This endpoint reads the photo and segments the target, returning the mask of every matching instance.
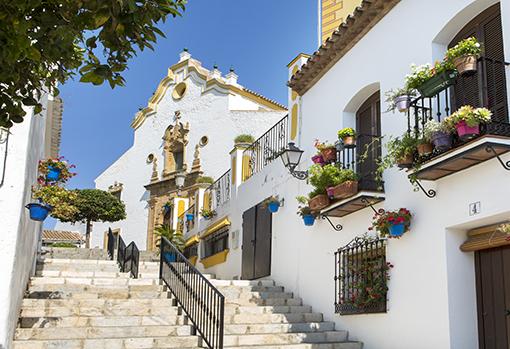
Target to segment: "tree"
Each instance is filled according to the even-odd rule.
[[[90,241],[91,223],[99,221],[106,222],[115,222],[126,218],[125,205],[117,198],[108,192],[97,189],[82,189],[71,191],[77,194],[73,205],[77,208],[75,215],[70,216],[58,217],[61,221],[74,223],[79,222],[86,223],[86,247],[90,248]]]
[[[184,248],[185,243],[183,235],[181,232],[177,232],[173,229],[170,228],[168,224],[164,224],[156,227],[154,233],[160,237],[155,245],[159,248],[161,239],[163,237],[167,238],[178,250],[182,252]]]
[[[25,113],[22,106],[33,106],[36,114],[43,109],[39,101],[42,90],[58,95],[57,85],[78,74],[82,82],[100,85],[107,81],[112,87],[125,85],[121,73],[127,69],[127,61],[145,48],[153,49],[152,44],[157,41],[157,35],[164,37],[164,33],[155,26],[170,15],[174,17],[182,15],[187,0],[21,0],[17,1],[2,1],[0,5],[0,82],[0,127],[10,127],[15,123],[22,123]]]

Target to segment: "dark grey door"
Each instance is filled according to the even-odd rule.
[[[272,216],[268,209],[259,204],[244,212],[243,217],[243,235],[242,258],[242,279],[251,280],[269,276],[271,272],[271,247],[272,225]]]

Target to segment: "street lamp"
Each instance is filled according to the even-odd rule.
[[[175,182],[177,189],[181,190],[180,189],[184,186],[186,176],[185,172],[180,172],[176,174],[175,178]]]
[[[307,179],[308,175],[307,171],[297,171],[295,170],[299,163],[301,159],[302,155],[304,151],[300,149],[292,142],[290,142],[287,148],[282,151],[281,155],[282,161],[284,165],[289,171],[291,175],[298,179],[303,180]]]

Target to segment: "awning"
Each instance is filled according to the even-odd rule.
[[[231,223],[227,217],[224,218],[219,220],[210,226],[205,230],[204,231],[200,237],[202,239],[223,228],[231,225]]]
[[[188,247],[199,242],[200,239],[199,239],[198,235],[195,235],[186,240],[185,245],[185,247]]]
[[[510,236],[503,232],[498,229],[501,224],[497,224],[489,226],[475,229],[468,232],[468,238],[460,247],[461,251],[465,252],[469,252],[492,248],[506,245],[510,245]]]

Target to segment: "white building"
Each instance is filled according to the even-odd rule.
[[[109,227],[121,235],[125,242],[135,241],[140,250],[155,248],[154,228],[164,223],[176,227],[177,217],[194,204],[195,192],[208,186],[195,183],[201,175],[219,178],[228,168],[230,151],[233,147],[235,137],[241,134],[249,134],[257,137],[287,114],[285,107],[238,84],[238,77],[233,70],[224,76],[215,66],[213,70],[206,69],[185,50],[181,53],[179,62],[170,67],[145,108],[137,113],[132,123],[134,134],[133,146],[127,151],[95,180],[97,188],[107,190],[117,194],[126,205],[127,218],[123,221],[111,224],[94,223],[90,246],[104,246],[106,233]],[[176,175],[186,173],[186,182],[178,196],[175,184]],[[168,203],[174,208],[168,211],[163,207]],[[57,230],[63,226],[59,224]]]
[[[28,210],[24,207],[32,201],[31,187],[36,183],[38,172],[38,162],[48,157],[56,157],[59,149],[62,111],[62,103],[61,99],[44,94],[41,100],[43,105],[43,112],[35,116],[32,108],[27,108],[23,123],[14,125],[8,132],[0,128],[0,263],[1,267],[0,278],[0,348],[10,349],[21,306],[22,301],[30,276],[34,276],[37,253],[42,231],[42,223],[30,220]]]
[[[337,130],[347,127],[356,128],[358,133],[375,136],[399,136],[408,130],[415,131],[414,111],[424,106],[421,99],[411,108],[410,117],[399,113],[385,113],[384,92],[402,86],[412,63],[420,64],[442,59],[447,48],[470,36],[476,36],[485,46],[477,73],[469,77],[460,77],[448,90],[451,96],[444,100],[444,93],[425,101],[431,118],[443,118],[463,104],[489,107],[494,113],[493,121],[482,136],[467,143],[458,143],[452,151],[435,155],[423,165],[417,175],[424,190],[414,191],[406,171],[391,169],[384,172],[384,190],[380,191],[371,181],[376,157],[372,156],[365,164],[355,164],[363,177],[358,195],[335,203],[324,209],[313,227],[305,227],[296,212],[297,204],[294,198],[311,191],[306,182],[295,179],[274,155],[275,149],[268,137],[264,137],[253,146],[232,152],[231,189],[227,199],[215,200],[216,218],[211,220],[197,219],[185,229],[188,240],[186,254],[203,270],[223,278],[256,278],[269,276],[302,298],[309,300],[314,309],[350,333],[350,339],[363,341],[366,349],[509,348],[507,316],[510,302],[509,242],[496,226],[510,219],[510,177],[509,168],[510,131],[508,115],[509,67],[502,64],[510,55],[510,1],[478,0],[439,1],[395,0],[364,0],[355,11],[312,56],[300,55],[289,66],[289,78],[293,91],[289,97],[289,120],[271,129],[277,140],[281,135],[305,151],[299,169],[306,170],[311,164],[310,157],[314,154],[313,139],[335,140]],[[366,232],[376,211],[396,209],[406,206],[413,214],[411,230],[400,239],[390,239],[376,249],[392,264],[386,300],[376,312],[363,311],[350,315],[338,315],[341,289],[350,281],[340,275],[341,264],[335,261],[335,252]],[[259,203],[274,194],[285,203],[272,218]],[[245,156],[251,157],[251,169],[243,161]],[[360,136],[358,146],[365,144]]]

